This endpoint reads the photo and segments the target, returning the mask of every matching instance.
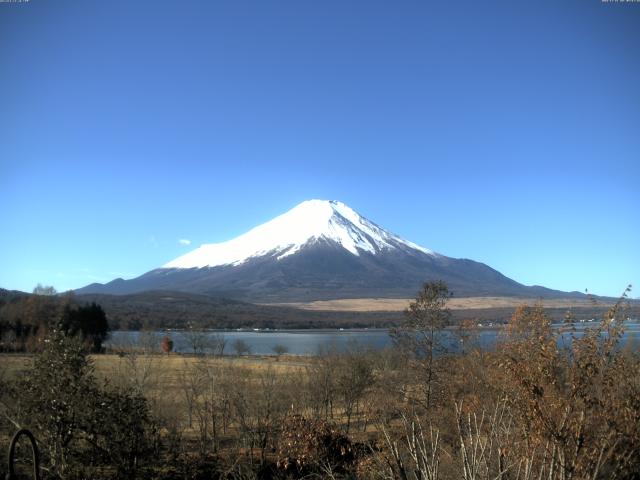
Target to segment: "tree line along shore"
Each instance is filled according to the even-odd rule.
[[[401,324],[405,318],[401,311],[337,311],[303,310],[291,307],[268,305],[257,305],[226,299],[172,292],[150,292],[133,295],[75,295],[71,294],[51,295],[47,287],[39,287],[38,292],[48,294],[29,294],[0,290],[0,351],[9,352],[34,351],[39,338],[44,335],[51,324],[64,315],[75,333],[79,332],[92,337],[99,343],[107,331],[124,330],[203,329],[226,329],[249,328],[273,329],[382,328],[392,328]],[[494,307],[490,308],[479,308],[451,309],[451,324],[459,324],[466,320],[474,320],[478,323],[506,324],[511,317],[514,307]],[[568,314],[577,319],[599,319],[611,306],[606,304],[585,303],[574,307],[564,307],[556,306],[545,308],[546,314],[556,322],[564,322]],[[640,305],[636,302],[629,305],[629,315],[640,317]]]

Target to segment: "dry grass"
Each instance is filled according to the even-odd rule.
[[[29,368],[33,363],[34,356],[25,354],[8,354],[0,354],[0,378],[9,379],[15,378],[22,372]]]
[[[312,358],[283,355],[278,359],[274,356],[227,357],[219,358],[207,357],[203,360],[213,365],[240,367],[256,373],[270,368],[278,374],[287,375],[300,373],[312,360]],[[151,363],[154,371],[162,377],[163,388],[174,389],[180,386],[179,378],[185,371],[198,362],[203,361],[202,357],[174,354],[168,355],[152,354],[150,355],[139,355],[136,360],[136,364]],[[0,375],[7,379],[16,377],[32,365],[35,356],[31,354],[0,354]],[[94,363],[96,375],[99,379],[107,379],[112,380],[115,372],[130,365],[124,359],[116,354],[90,355]]]
[[[362,312],[385,311],[403,311],[413,299],[354,298],[356,299],[345,299],[305,302],[280,303],[273,305],[287,306],[306,310],[329,311],[345,311]],[[551,299],[543,300],[532,298],[498,297],[467,297],[465,298],[451,298],[446,305],[453,310],[501,308],[514,308],[523,304],[536,304],[540,300],[545,308],[592,307],[591,301],[587,299]]]

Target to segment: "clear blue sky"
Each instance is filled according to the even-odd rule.
[[[446,255],[480,260],[523,283],[616,296],[629,282],[635,285],[634,297],[640,295],[640,3],[603,3],[599,0],[499,1],[211,1],[103,1],[31,0],[25,3],[0,3],[0,287],[30,291],[39,281],[62,290],[144,273],[201,244],[227,240],[309,198],[338,199],[397,234]]]

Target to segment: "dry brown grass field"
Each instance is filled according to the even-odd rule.
[[[532,298],[498,297],[475,297],[457,298],[453,297],[447,303],[448,308],[455,310],[478,309],[509,308],[515,308],[520,305],[541,303],[546,308],[556,308],[589,307],[593,305],[592,301],[588,299],[547,299],[543,300]],[[329,311],[345,311],[362,312],[385,311],[404,311],[414,299],[353,298],[355,299],[345,299],[305,302],[280,303],[273,305],[287,306],[306,310]],[[601,303],[600,306],[608,306],[612,303]]]
[[[154,390],[162,391],[165,397],[169,391],[174,393],[183,386],[180,381],[188,371],[204,363],[210,367],[233,368],[256,374],[270,370],[283,377],[304,374],[306,368],[312,364],[314,358],[285,355],[280,357],[272,356],[252,356],[240,357],[234,356],[216,357],[173,354],[145,354],[137,355],[133,358],[112,354],[90,355],[97,379],[112,382],[120,382],[123,376],[132,375],[134,369],[140,369],[147,368],[152,371]],[[16,378],[33,364],[34,354],[8,354],[0,354],[0,375],[5,379]],[[152,390],[150,394],[158,393]]]

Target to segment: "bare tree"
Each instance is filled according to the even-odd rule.
[[[277,344],[272,347],[272,351],[277,355],[278,360],[280,356],[289,352],[289,348],[284,345],[280,344]]]
[[[235,351],[238,356],[246,355],[250,354],[251,350],[251,348],[248,344],[248,343],[241,339],[236,339],[233,343],[233,347]]]
[[[364,396],[367,390],[374,382],[372,362],[367,358],[366,353],[355,346],[352,346],[348,351],[339,356],[336,384],[338,394],[342,401],[344,412],[346,418],[345,433],[348,434],[350,429],[353,417],[358,413],[359,402]]]
[[[408,480],[438,480],[440,476],[440,463],[442,450],[440,432],[431,425],[426,429],[420,419],[413,413],[409,415],[402,413],[400,417],[402,424],[402,429],[400,435],[394,437],[389,426],[383,423],[379,423],[379,429],[382,434],[387,451],[384,462],[381,462],[389,473],[382,478]]]
[[[161,370],[157,364],[159,359],[153,354],[159,351],[159,337],[154,331],[143,330],[138,333],[137,342],[131,341],[127,344],[124,344],[117,350],[119,361],[115,364],[112,376],[112,380],[121,387],[127,389],[131,389],[140,394],[148,395],[160,382]]]
[[[409,306],[405,311],[405,320],[402,326],[391,332],[392,337],[399,346],[414,356],[416,363],[420,368],[424,391],[424,405],[427,409],[431,406],[434,383],[436,382],[435,359],[438,354],[444,351],[442,343],[438,335],[440,329],[444,328],[450,321],[450,311],[446,308],[446,304],[451,295],[445,283],[441,281],[432,281],[424,284],[415,301],[411,302]]]
[[[225,415],[228,415],[227,394],[225,387],[225,370],[205,357],[201,357],[194,366],[194,374],[197,379],[197,387],[195,409],[199,437],[198,442],[201,456],[211,452],[216,452],[218,448],[220,432],[221,428],[226,430],[226,422]]]
[[[479,332],[478,331],[477,322],[473,319],[465,319],[460,321],[453,331],[454,336],[457,338],[463,356],[472,349],[478,347]]]
[[[250,459],[253,463],[253,450],[258,447],[260,454],[260,462],[264,463],[266,459],[266,452],[280,428],[290,406],[290,389],[284,378],[278,376],[274,370],[270,368],[256,374],[255,379],[250,379],[248,374],[242,375],[242,381],[236,382],[233,398],[234,411],[239,428],[242,443],[249,453]],[[258,388],[251,388],[251,380],[258,385]]]
[[[333,409],[336,397],[337,385],[336,386],[338,368],[337,363],[338,353],[333,349],[320,349],[318,354],[307,368],[307,386],[305,390],[309,396],[308,401],[315,417],[327,420],[333,417],[334,410]]]
[[[52,286],[43,286],[42,284],[38,283],[36,287],[34,287],[33,292],[33,294],[37,295],[48,296],[52,296],[57,294],[57,290]]]
[[[188,427],[191,428],[193,423],[193,413],[197,402],[203,388],[203,379],[200,370],[189,359],[185,358],[183,361],[183,369],[178,376],[178,381],[180,388],[181,395],[184,400],[184,404],[187,412]]]
[[[207,332],[194,328],[193,325],[189,324],[187,329],[183,332],[183,336],[187,342],[192,351],[196,355],[204,355],[209,348],[209,341]]]
[[[138,333],[137,342],[135,346],[140,352],[147,354],[151,354],[159,351],[160,339],[161,337],[155,332],[151,330],[143,329]]]
[[[211,352],[214,356],[223,356],[225,348],[227,344],[227,341],[223,334],[217,332],[210,335],[209,340],[209,344]]]

